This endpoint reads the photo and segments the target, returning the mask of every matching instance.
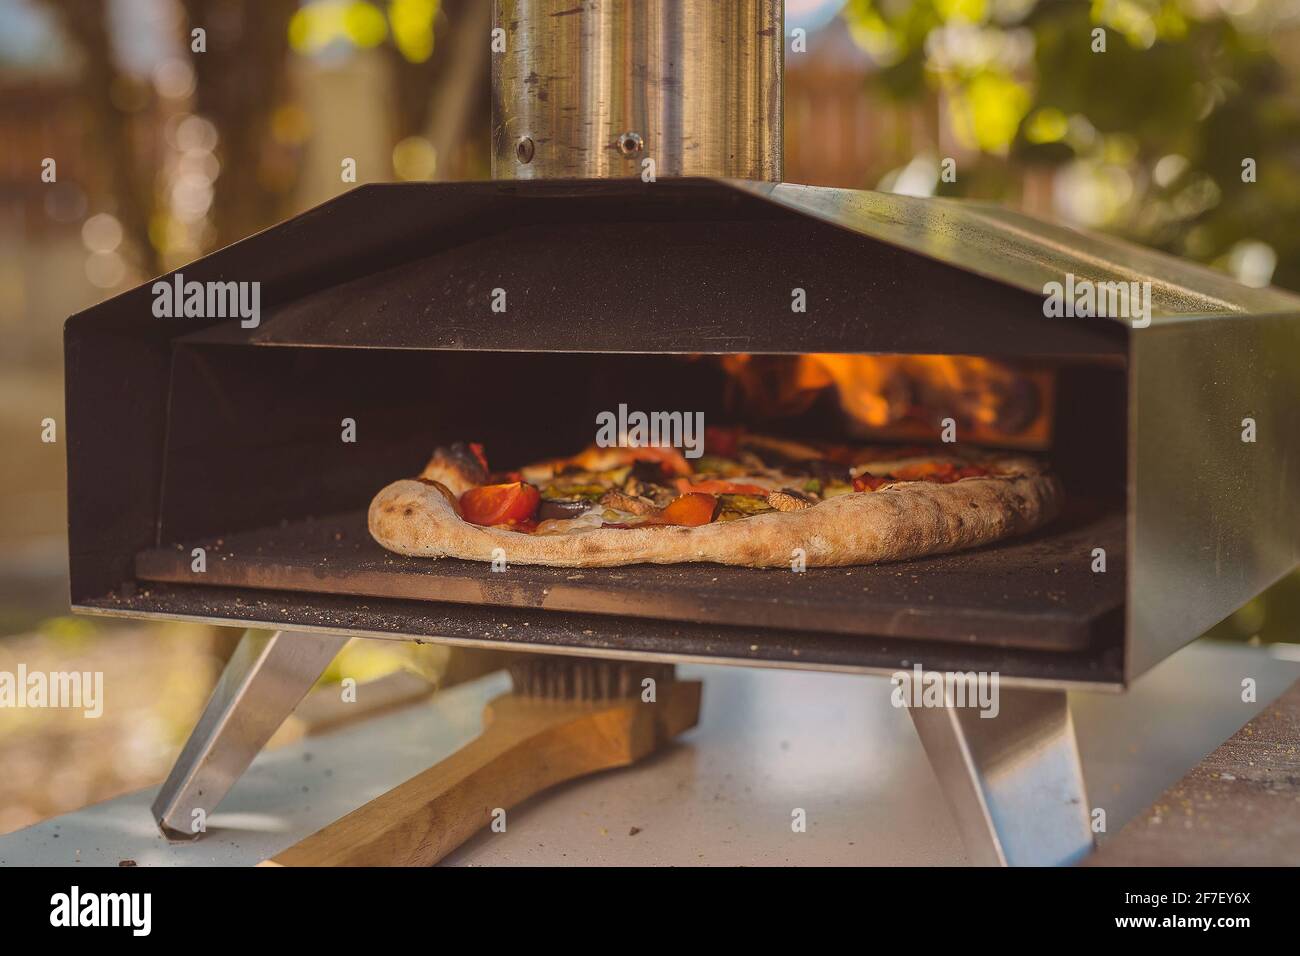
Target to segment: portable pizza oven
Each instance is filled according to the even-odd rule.
[[[999,673],[1003,714],[988,721],[960,708],[912,711],[976,862],[1063,862],[1092,846],[1066,689],[1119,689],[1293,570],[1300,554],[1300,299],[1102,236],[1079,233],[985,204],[780,183],[782,4],[777,0],[606,3],[599,0],[497,0],[494,18],[507,50],[494,55],[494,176],[493,182],[368,185],[183,267],[180,283],[260,282],[259,323],[219,317],[157,318],[152,282],[72,317],[66,327],[71,605],[82,613],[209,622],[291,632],[282,637],[250,630],[154,809],[168,833],[187,836],[193,808],[213,806],[350,635],[611,658],[890,673],[902,670]],[[906,363],[989,361],[1029,385],[1019,426],[979,433],[981,416],[956,410],[963,389],[941,390],[911,432],[954,420],[958,436],[1038,448],[1064,480],[1068,508],[1058,521],[1031,535],[968,552],[874,567],[778,570],[692,565],[572,570],[409,559],[385,552],[366,533],[364,510],[379,487],[417,472],[433,447],[461,439],[483,442],[495,466],[509,467],[589,445],[597,412],[619,408],[703,411],[707,418],[822,438],[875,434],[852,405],[863,372]],[[1151,321],[1044,315],[1050,283],[1150,283]],[[819,369],[833,385],[792,413],[755,400],[755,389],[781,392],[793,369]]]

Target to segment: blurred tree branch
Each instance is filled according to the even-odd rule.
[[[137,123],[132,115],[120,108],[114,100],[113,91],[130,81],[117,67],[107,22],[108,5],[99,0],[42,0],[83,60],[78,82],[80,99],[85,106],[82,119],[88,140],[88,151],[103,158],[95,167],[103,172],[105,190],[117,200],[113,211],[138,259],[141,270],[151,277],[161,272],[157,251],[150,240],[149,224],[154,202],[154,173],[157,159],[152,155],[141,155],[151,150],[152,144],[138,135]]]
[[[488,40],[491,23],[491,4],[482,0],[441,0],[437,21],[437,42],[433,55],[423,62],[413,63],[407,60],[393,44],[385,46],[392,72],[394,93],[392,125],[394,142],[416,135],[426,136],[433,145],[438,164],[436,178],[444,179],[455,150],[477,133],[472,122],[475,112],[485,117],[489,106]]]
[[[273,149],[272,122],[276,109],[284,103],[288,92],[288,23],[298,5],[297,0],[182,0],[187,24],[183,41],[189,51],[191,30],[201,26],[206,32],[206,52],[190,52],[196,78],[195,111],[213,122],[219,133],[218,155],[222,166],[220,176],[216,179],[211,214],[218,247],[234,242],[279,220],[297,176],[275,167],[270,154]]]

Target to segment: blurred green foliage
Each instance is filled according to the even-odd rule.
[[[943,120],[960,147],[975,152],[954,183],[939,183],[939,193],[997,199],[1013,196],[1026,167],[1053,167],[1065,176],[1058,204],[1066,218],[1232,271],[1245,282],[1272,282],[1300,290],[1300,98],[1280,53],[1278,35],[1300,37],[1283,4],[1177,0],[847,0],[843,13],[854,37],[882,67],[870,80],[889,98],[920,103],[937,99]],[[1253,159],[1253,183],[1242,167]]]
[[[317,53],[338,41],[363,49],[377,46],[390,36],[394,46],[408,62],[421,63],[429,60],[434,48],[434,24],[439,12],[440,0],[388,0],[386,7],[366,0],[307,0],[289,20],[288,33],[291,47],[298,53]]]

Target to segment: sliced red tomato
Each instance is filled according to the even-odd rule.
[[[657,517],[657,523],[684,526],[696,526],[708,524],[712,521],[718,510],[718,499],[711,494],[693,493],[684,494],[670,502]]]
[[[540,494],[535,486],[522,482],[513,482],[505,484],[484,485],[472,488],[464,492],[460,499],[461,512],[466,521],[479,525],[488,526],[529,522],[534,518],[540,502]]]
[[[679,450],[672,447],[644,446],[646,447],[630,447],[621,449],[625,462],[642,461],[658,463],[669,475],[688,476],[693,473],[691,467]]]
[[[769,493],[768,489],[752,484],[735,482],[717,479],[706,479],[693,482],[685,478],[679,478],[675,483],[678,491],[685,495],[694,492],[712,494],[737,494],[760,495],[766,497]]]

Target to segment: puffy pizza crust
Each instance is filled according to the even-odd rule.
[[[991,462],[1008,477],[973,477],[946,484],[915,481],[888,484],[875,491],[844,494],[797,512],[776,512],[695,527],[599,528],[557,535],[536,535],[473,525],[460,518],[446,495],[435,486],[412,480],[398,480],[380,491],[370,505],[368,521],[371,534],[386,549],[409,556],[492,561],[498,548],[508,563],[565,567],[606,567],[632,564],[708,562],[755,567],[790,567],[796,547],[803,549],[808,567],[856,565],[909,559],[974,547],[1033,530],[1057,515],[1062,497],[1060,483],[1030,459],[1017,457]]]

